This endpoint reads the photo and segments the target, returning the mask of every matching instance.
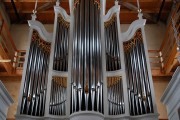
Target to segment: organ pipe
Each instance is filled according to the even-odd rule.
[[[51,90],[50,102],[49,113],[52,115],[57,115],[59,116],[66,115],[66,103],[65,105],[66,101],[66,94],[67,82],[66,78],[60,77],[53,77],[52,81]]]
[[[147,67],[145,52],[144,45],[143,43],[141,29],[137,30],[133,38],[130,40],[126,42],[124,42],[124,48],[125,54],[124,52],[125,58],[126,72],[127,80],[127,84],[129,100],[129,104],[130,114],[133,115],[140,115],[149,113],[153,113],[153,109],[151,92],[149,79]]]
[[[120,52],[119,43],[118,32],[117,25],[117,21],[116,14],[114,14],[109,21],[108,21],[104,23],[105,25],[105,34],[104,32],[105,37],[105,41],[106,57],[106,70],[109,71],[113,71],[121,69]]]
[[[27,65],[26,73],[25,77],[25,81],[23,89],[23,94],[22,98],[21,109],[20,113],[23,114],[37,116],[44,116],[46,98],[47,84],[48,69],[49,61],[50,45],[52,45],[48,42],[45,42],[44,40],[40,38],[38,32],[34,30],[33,32],[32,39],[30,47]]]
[[[59,15],[57,25],[57,30],[56,34],[55,43],[54,58],[53,69],[59,71],[67,71],[68,69],[68,49],[69,33],[69,28],[70,24],[63,19],[61,15]]]
[[[98,1],[94,0],[77,0],[75,1],[74,10],[74,33],[72,57],[72,76],[71,95],[72,99],[71,104],[71,113],[72,113],[83,110],[93,111],[97,111],[101,113],[103,113],[103,88],[102,79],[101,50],[101,41],[100,36],[101,38],[100,9],[100,4]]]
[[[108,106],[109,115],[117,115],[124,114],[125,112],[124,96],[123,90],[123,86],[122,79],[121,77],[116,77],[117,76],[113,77],[108,77],[107,79],[107,83],[108,99],[108,104],[109,108]]]

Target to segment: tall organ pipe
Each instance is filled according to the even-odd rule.
[[[23,114],[37,116],[42,116],[44,115],[45,107],[47,84],[48,67],[49,63],[49,57],[50,47],[50,43],[46,42],[40,38],[38,33],[37,31],[33,31],[32,40],[30,46],[29,54],[28,58],[27,67],[25,78],[25,82],[24,84],[22,101],[21,105],[21,109],[20,114]]]
[[[141,29],[137,30],[133,38],[130,40],[126,42],[124,42],[125,60],[126,70],[127,82],[128,94],[129,100],[129,104],[130,114],[133,115],[140,115],[149,113],[153,113],[153,110],[151,93],[149,81],[147,66],[146,65],[145,52],[143,43]]]
[[[68,69],[68,46],[69,36],[68,38],[69,34],[69,23],[65,21],[61,15],[59,15],[57,25],[57,31],[55,40],[54,57],[53,69],[59,71],[67,71]]]
[[[114,14],[109,21],[105,22],[105,40],[106,56],[106,70],[109,71],[113,71],[121,69],[120,58],[120,54],[119,43],[118,45],[119,41],[118,35],[117,22],[116,15]]]
[[[101,48],[100,41],[101,43],[100,36],[101,38],[100,13],[99,4],[97,1],[93,0],[80,0],[73,6],[75,7],[74,12],[74,32],[73,49],[72,54],[73,52],[72,61],[72,76],[71,81],[72,79],[71,94],[72,99],[71,106],[71,113],[73,113],[82,110],[86,110],[91,111],[91,110],[100,112],[101,114],[103,111],[103,104],[102,95],[103,90],[102,83],[102,77],[101,55]]]

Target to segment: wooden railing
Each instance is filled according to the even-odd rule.
[[[171,76],[173,73],[170,72],[170,73],[165,74],[164,67],[164,61],[162,53],[160,50],[148,50],[150,62],[152,74],[152,76]]]
[[[26,50],[17,50],[15,53],[13,64],[13,66],[15,69],[19,69],[19,70],[23,69],[23,66],[25,59]]]
[[[170,76],[174,73],[171,72],[166,74],[164,70],[164,63],[163,59],[162,52],[158,50],[150,50],[148,51],[149,55],[150,63],[153,77],[154,76]],[[25,60],[25,56],[26,52],[25,50],[17,50],[15,53],[13,64],[14,69],[14,73],[18,75],[21,75],[22,74],[23,66]]]
[[[154,69],[163,70],[164,66],[162,58],[162,55],[160,51],[158,50],[148,50],[149,56],[150,61],[151,69]]]
[[[179,54],[177,50],[177,44],[180,44],[180,41],[178,42],[176,37],[178,37],[178,40],[180,40],[180,32],[179,34],[180,28],[180,0],[175,6],[173,10],[172,11],[171,15],[171,19],[169,23],[168,24],[165,36],[161,46],[159,50],[149,50],[150,63],[151,65],[152,72],[155,76],[157,74],[165,76],[168,75],[172,75],[175,70],[179,64],[177,58],[179,55]],[[177,31],[177,36],[175,36],[175,33],[172,22],[174,22],[175,26],[175,28]]]
[[[172,11],[171,18],[170,22],[168,24],[165,37],[162,44],[160,48],[160,50],[162,53],[163,60],[164,64],[164,70],[166,74],[171,73],[169,72],[174,72],[175,68],[177,67],[178,63],[177,57],[178,57],[177,47],[177,43],[176,41],[174,32],[173,28],[172,19],[175,23],[177,31],[178,29],[179,39],[180,37],[179,31],[180,21],[180,2],[178,2]]]

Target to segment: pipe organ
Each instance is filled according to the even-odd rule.
[[[127,31],[123,33],[121,31],[119,13],[120,15],[120,7],[117,1],[115,1],[115,5],[105,14],[105,0],[69,0],[70,10],[70,15],[68,15],[64,9],[59,6],[59,0],[54,7],[55,15],[54,29],[52,33],[47,32],[43,24],[36,20],[35,12],[32,16],[32,20],[28,21],[30,27],[29,42],[29,47],[27,51],[25,63],[23,72],[21,90],[17,111],[16,119],[20,120],[29,119],[42,119],[53,120],[58,119],[83,120],[87,118],[98,120],[125,120],[158,120],[158,115],[155,102],[154,93],[151,74],[147,52],[146,40],[145,36],[144,27],[146,20],[142,18],[142,14],[138,13],[139,18],[132,23]]]
[[[49,108],[49,114],[56,115],[65,115],[66,109],[65,103],[66,101],[66,91],[67,85],[66,87],[67,83],[65,82],[67,82],[66,78],[60,77],[53,77],[51,87],[50,105]]]
[[[67,22],[63,19],[61,15],[59,15],[57,23],[57,31],[55,40],[54,57],[53,69],[59,71],[67,71],[68,69],[68,47],[69,31],[69,22]]]
[[[125,113],[124,98],[123,87],[122,82],[122,78],[118,76],[119,77],[108,77],[107,79],[107,83],[108,87],[107,85],[108,97],[108,111],[109,115],[116,115],[123,114]]]
[[[75,3],[74,8],[74,24],[73,35],[74,39],[72,43],[73,44],[72,57],[72,70],[71,74],[72,74],[71,80],[72,84],[71,86],[72,90],[71,92],[72,96],[71,109],[71,113],[83,110],[93,111],[97,111],[101,113],[103,113],[103,96],[102,92],[103,92],[102,70],[101,59],[102,59],[101,54],[101,38],[100,13],[99,2],[91,0],[82,0]]]
[[[23,88],[23,94],[22,98],[21,109],[20,113],[23,114],[31,115],[36,116],[43,116],[45,111],[45,106],[47,87],[47,79],[48,73],[49,55],[51,47],[51,43],[45,41],[41,38],[40,37],[37,31],[33,31],[32,36],[32,38],[30,46],[28,59],[26,71],[25,76],[25,80]]]
[[[145,51],[144,48],[142,37],[142,33],[140,29],[136,31],[135,34],[132,39],[126,42],[124,42],[124,48],[125,62],[126,68],[127,84],[128,92],[129,104],[130,114],[133,115],[140,115],[153,112],[152,100],[150,87],[148,75],[146,57],[144,51]]]
[[[119,40],[118,36],[117,21],[116,15],[114,14],[109,21],[105,22],[104,24],[105,28],[104,32],[105,36],[105,41],[106,57],[106,70],[109,71],[113,71],[121,69],[120,55],[120,51],[118,42]]]

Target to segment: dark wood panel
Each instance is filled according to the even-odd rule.
[[[18,12],[21,18],[21,21],[18,21],[11,3],[11,0],[4,0],[4,3],[7,11],[10,17],[12,23],[27,23],[25,22],[29,19],[31,19],[31,15],[34,8],[35,2],[35,0],[26,0],[14,1]],[[42,21],[42,23],[46,23],[50,24],[54,22],[54,11],[53,6],[55,5],[55,1],[57,0],[38,0],[38,5],[37,9],[38,13],[38,20]],[[140,6],[143,12],[144,13],[149,14],[151,18],[155,17],[156,18],[159,12],[162,1],[158,0],[140,0]],[[128,23],[128,24],[135,20],[137,17],[137,10],[133,10],[122,5],[121,6],[121,13],[120,15],[121,19],[121,23]],[[172,3],[172,1],[170,0],[166,0],[163,8],[161,17],[160,18],[163,22],[167,20],[167,16],[169,15],[171,9]],[[62,6],[67,12],[69,15],[69,4],[68,0],[61,0],[60,6]],[[106,11],[108,11],[114,4],[114,0],[106,0]],[[122,2],[127,2],[136,7],[137,5],[136,0],[126,0]],[[151,21],[148,17],[148,23],[152,23],[152,19]]]

